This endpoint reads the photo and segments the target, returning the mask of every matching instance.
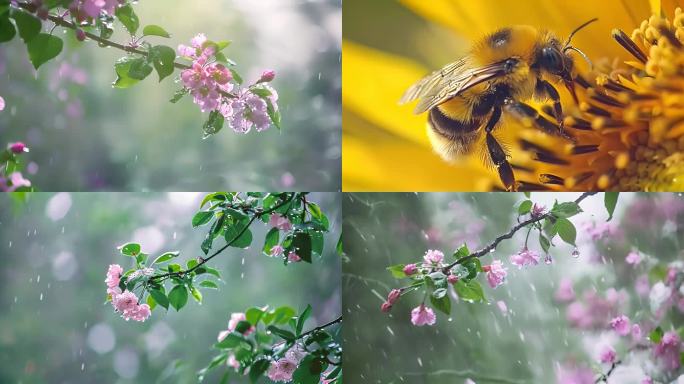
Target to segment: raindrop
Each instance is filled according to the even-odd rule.
[[[572,257],[577,258],[580,256],[579,250],[576,248],[575,248],[572,253]]]
[[[386,328],[391,335],[393,336],[395,335],[392,329],[388,326]]]
[[[243,257],[241,261],[241,265],[244,265],[245,263],[245,258]]]
[[[172,236],[174,240],[177,238],[177,234],[174,230],[173,235],[174,236]]]
[[[38,274],[36,282],[39,283],[40,283],[40,280],[41,276],[39,275]]]
[[[12,246],[12,241],[9,241],[9,248],[13,247]]]
[[[81,371],[84,371],[85,369],[85,363],[82,363],[81,366]]]
[[[448,320],[448,322],[452,322],[453,320],[453,318],[449,317]]]
[[[241,275],[241,279],[244,279],[244,272],[242,272]]]
[[[40,296],[40,301],[44,300],[43,299],[43,293],[41,293]]]
[[[420,367],[423,367],[423,365],[422,361],[420,357],[419,358],[418,356],[417,361]]]

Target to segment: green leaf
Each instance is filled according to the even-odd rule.
[[[223,128],[224,120],[223,114],[222,116],[217,110],[211,111],[207,120],[203,126],[203,138],[207,138],[212,135],[217,133]]]
[[[399,279],[406,278],[407,276],[404,272],[403,270],[405,266],[405,264],[398,264],[385,268],[391,273],[394,278]]]
[[[540,245],[544,252],[547,253],[548,253],[550,246],[550,242],[548,238],[541,233],[539,235],[539,239]]]
[[[198,303],[201,303],[203,297],[201,292],[195,287],[194,286],[190,286],[190,290],[193,297]]]
[[[246,248],[250,246],[253,239],[252,231],[248,228],[245,229],[244,225],[238,225],[240,224],[231,226],[226,229],[225,236],[226,241],[232,246],[238,248]]]
[[[604,204],[609,216],[607,220],[605,221],[609,221],[612,219],[614,211],[616,207],[619,195],[619,192],[605,192],[604,197]]]
[[[307,306],[304,311],[300,314],[297,320],[296,329],[296,334],[297,336],[301,335],[303,328],[304,325],[306,321],[310,316],[312,311],[312,309],[311,305],[307,305]]]
[[[554,216],[558,218],[568,218],[574,216],[582,211],[578,204],[574,202],[563,202],[565,203],[555,204],[550,213]]]
[[[40,19],[30,14],[23,11],[17,10],[12,10],[12,17],[15,21],[20,37],[27,43],[39,34],[41,30],[42,25]]]
[[[155,259],[152,263],[153,264],[161,263],[166,262],[174,258],[179,256],[180,252],[178,251],[175,251],[171,252],[167,252],[161,255]]]
[[[234,333],[230,333],[221,341],[214,345],[216,348],[225,349],[229,349],[234,348],[238,346],[245,341],[244,337],[238,334]]]
[[[176,91],[173,96],[169,101],[172,103],[176,103],[181,99],[187,94],[189,93],[189,89],[184,87],[184,88],[181,89]]]
[[[456,250],[453,255],[454,258],[456,259],[460,259],[469,255],[470,255],[470,252],[466,244],[464,244]]]
[[[530,192],[523,192],[525,197],[528,199],[530,198],[531,194]]]
[[[469,273],[465,278],[470,280],[476,278],[478,273],[482,271],[481,264],[479,258],[476,257],[469,259],[460,265],[462,265],[468,269]]]
[[[451,302],[449,297],[445,288],[441,288],[434,291],[430,298],[431,305],[435,308],[447,315],[450,315],[451,309]]]
[[[176,285],[171,291],[168,296],[169,301],[172,306],[178,311],[183,307],[184,307],[187,302],[188,298],[188,293],[186,287],[183,285]]]
[[[652,330],[649,335],[649,339],[655,344],[660,343],[664,334],[664,332],[660,326],[659,326]]]
[[[274,228],[276,227],[270,229],[268,233],[266,234],[264,242],[263,253],[267,255],[270,255],[272,247],[278,244],[279,242],[279,232],[278,228]]]
[[[272,325],[271,325],[266,328],[272,333],[286,340],[290,341],[294,340],[296,336],[291,332],[277,327]]]
[[[13,23],[9,20],[8,13],[3,13],[5,14],[0,15],[0,43],[10,41],[16,36],[16,31]]]
[[[231,73],[232,77],[234,80],[238,85],[242,85],[243,81],[242,77],[238,74],[238,72],[231,68],[228,68]]]
[[[127,243],[118,247],[122,255],[129,256],[133,257],[140,253],[141,249],[141,248],[140,244],[136,243]]]
[[[272,122],[276,128],[281,129],[281,114],[279,110],[276,110],[270,98],[265,99],[265,100],[267,104],[267,113]]]
[[[169,303],[169,301],[165,293],[160,290],[154,289],[149,289],[148,291],[150,295],[150,296],[154,298],[155,302],[166,309],[168,309]]]
[[[150,310],[154,310],[156,308],[157,304],[153,297],[150,295],[149,297],[148,295],[146,302],[150,308]]]
[[[117,78],[113,84],[113,87],[118,88],[128,88],[139,82],[139,80],[134,78],[129,75],[129,72],[134,62],[142,59],[138,58],[127,56],[118,60],[114,65]]]
[[[139,21],[138,17],[135,13],[132,6],[130,4],[126,4],[126,5],[116,8],[115,15],[128,31],[132,35],[136,34],[139,27]]]
[[[294,317],[296,313],[294,309],[290,307],[284,306],[276,309],[273,314],[272,322],[279,324],[284,324]]]
[[[574,224],[567,219],[563,218],[558,218],[553,226],[562,240],[571,245],[575,245],[576,237],[576,230]]]
[[[256,382],[270,366],[270,361],[264,358],[260,358],[255,361],[249,368],[249,376],[251,383],[256,383]]]
[[[245,312],[246,320],[252,325],[256,326],[259,321],[264,314],[264,311],[260,308],[255,307],[251,307]]]
[[[59,55],[63,47],[63,41],[58,37],[44,33],[39,33],[27,43],[30,61],[31,61],[35,69],[37,69],[43,64]]]
[[[218,289],[218,285],[214,282],[212,281],[206,280],[199,283],[200,287],[206,288],[217,289]]]
[[[212,211],[198,211],[194,216],[192,220],[192,226],[195,227],[201,226],[206,224],[209,223],[214,216],[214,212]]]
[[[141,58],[135,58],[130,61],[130,65],[128,71],[128,76],[133,79],[138,80],[142,80],[146,78],[153,71],[152,66],[150,66],[146,58],[139,57]]]
[[[470,274],[470,270],[466,267],[464,265],[458,264],[451,268],[451,273],[461,279],[467,278]]]
[[[137,264],[139,266],[145,263],[146,262],[149,255],[145,253],[141,252],[142,253],[139,253],[135,256]]]
[[[324,364],[321,359],[312,355],[307,355],[300,363],[298,367],[292,375],[293,383],[302,384],[317,384],[324,381],[321,380],[321,373],[327,368],[328,364]]]
[[[173,74],[174,70],[175,59],[176,55],[174,50],[170,47],[162,45],[158,45],[150,48],[149,53],[151,59],[154,67],[158,74],[160,82],[165,78]]]
[[[463,280],[459,280],[454,286],[455,290],[459,297],[465,301],[472,302],[483,302],[485,299],[483,290],[480,284],[477,280],[471,280],[467,281]]]
[[[312,262],[311,256],[312,250],[311,238],[309,234],[305,232],[296,232],[292,241],[293,251],[304,261],[310,263]]]
[[[533,205],[532,201],[528,200],[524,200],[526,201],[521,202],[519,206],[518,207],[518,213],[519,215],[523,215],[529,213],[531,210]]]
[[[143,36],[158,36],[168,38],[172,37],[171,36],[165,29],[160,26],[156,25],[148,25],[143,28]]]

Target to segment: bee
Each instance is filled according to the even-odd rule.
[[[504,112],[531,122],[536,127],[552,134],[572,140],[563,128],[563,113],[559,94],[554,84],[563,82],[577,104],[574,83],[575,64],[569,51],[577,52],[592,65],[584,53],[570,44],[575,33],[598,19],[592,19],[576,28],[563,43],[551,32],[524,25],[501,28],[475,44],[468,55],[428,75],[410,87],[399,101],[401,105],[418,99],[414,112],[418,115],[428,111],[428,135],[434,149],[445,160],[452,161],[480,147],[485,164],[495,167],[500,179],[507,191],[517,190],[518,186],[508,159],[508,151],[496,136],[497,126]],[[553,104],[552,110],[555,123],[547,119],[525,101],[534,98],[541,100],[551,100]]]

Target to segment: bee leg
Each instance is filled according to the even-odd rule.
[[[504,104],[505,110],[524,122],[527,119],[531,120],[531,123],[538,128],[549,134],[562,137],[569,140],[573,141],[575,140],[563,130],[559,130],[557,125],[540,114],[536,109],[529,105],[509,98],[505,100]]]
[[[517,190],[517,186],[511,165],[507,160],[507,155],[503,148],[492,134],[492,131],[501,118],[502,112],[501,107],[496,106],[492,112],[488,121],[485,127],[487,148],[492,162],[493,162],[497,169],[499,176],[507,191],[513,191]]]
[[[553,102],[554,116],[558,124],[558,129],[562,137],[572,140],[570,136],[566,134],[564,127],[564,118],[561,103],[560,96],[558,92],[553,85],[546,81],[539,78],[536,85],[536,92],[539,94],[548,96]]]

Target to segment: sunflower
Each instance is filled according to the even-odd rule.
[[[578,60],[578,105],[567,92],[561,95],[567,131],[575,139],[571,141],[548,135],[531,127],[528,121],[506,117],[500,130],[510,152],[510,159],[523,186],[530,189],[574,190],[612,189],[619,190],[681,190],[684,186],[684,76],[684,17],[677,1],[658,0],[644,1],[612,0],[565,3],[529,0],[519,2],[447,0],[403,0],[400,5],[429,22],[426,28],[433,38],[451,36],[451,42],[435,41],[438,49],[425,49],[419,54],[396,53],[399,49],[384,50],[380,39],[376,35],[368,45],[353,32],[351,23],[344,21],[343,64],[343,189],[348,190],[489,190],[503,188],[496,173],[482,163],[478,156],[466,157],[454,165],[445,163],[432,150],[425,132],[426,116],[414,116],[410,107],[396,105],[397,101],[408,87],[431,70],[448,62],[419,64],[432,54],[444,59],[444,51],[453,49],[452,62],[467,51],[469,43],[502,26],[517,24],[526,24],[552,30],[562,37],[587,20],[598,17],[599,21],[575,36],[572,42],[591,58],[593,67]],[[383,37],[394,41],[416,41],[416,36],[391,34]],[[547,104],[535,104],[541,113],[551,119]],[[435,28],[445,28],[451,33],[446,34]],[[345,21],[358,16],[345,15]]]

